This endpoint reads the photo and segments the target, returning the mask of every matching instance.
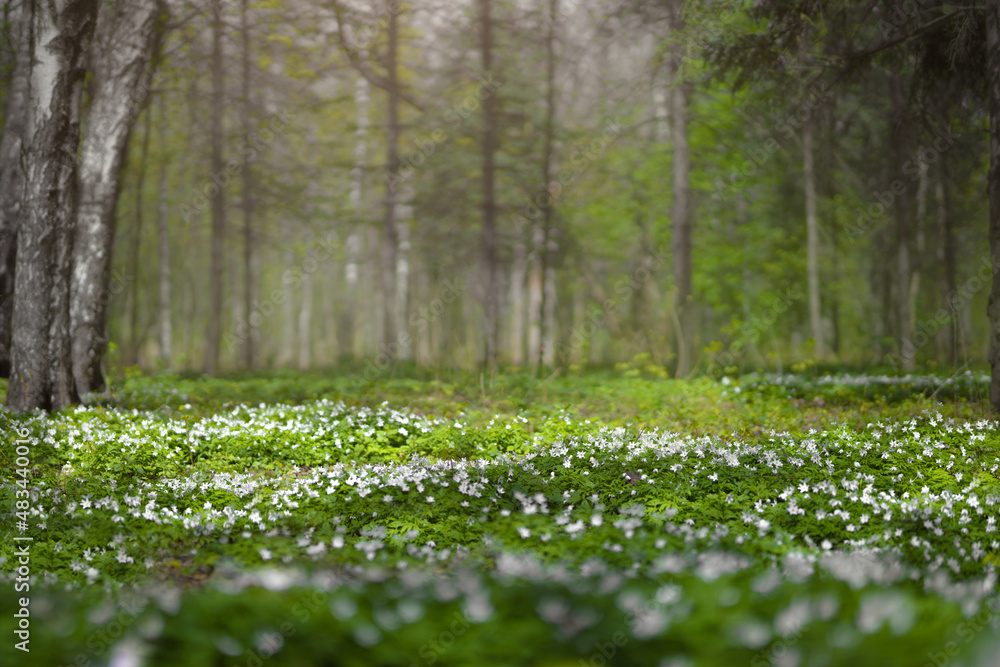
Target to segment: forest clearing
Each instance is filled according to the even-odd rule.
[[[9,667],[515,666],[1000,667],[1000,0],[373,0],[1,0],[0,54],[0,666]]]

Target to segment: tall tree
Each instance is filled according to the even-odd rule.
[[[25,171],[21,223],[18,232],[12,331],[12,371],[7,398],[8,407],[21,412],[39,408],[59,410],[79,398],[72,376],[69,303],[72,239],[78,204],[76,155],[79,147],[79,95],[84,76],[83,57],[94,30],[98,5],[97,0],[33,0],[28,6],[31,66],[29,76],[27,122],[22,148],[22,161]]]
[[[396,295],[397,246],[399,241],[396,221],[400,163],[398,146],[400,128],[399,111],[398,52],[399,33],[398,22],[398,5],[390,1],[388,5],[387,54],[385,59],[386,75],[386,90],[388,97],[388,120],[386,128],[386,187],[383,226],[382,267],[380,275],[383,300],[383,343],[388,353],[396,349],[397,337],[405,330],[399,326],[406,324],[397,320]]]
[[[13,67],[7,92],[5,117],[0,148],[0,377],[10,377],[10,349],[11,341],[17,232],[19,227],[23,174],[20,159],[26,120],[28,87],[31,64],[31,17],[28,2],[18,4],[12,14],[12,45],[15,50]]]
[[[131,0],[127,2],[101,2],[90,60],[93,79],[90,105],[80,151],[79,210],[75,228],[70,308],[73,352],[73,373],[77,390],[81,395],[102,390],[106,387],[100,364],[107,344],[107,308],[110,296],[107,290],[116,220],[115,211],[120,189],[120,176],[132,129],[139,113],[147,99],[153,76],[155,55],[162,40],[164,6],[157,0]]]
[[[692,300],[692,257],[690,195],[689,179],[690,165],[688,149],[687,116],[689,84],[685,80],[682,72],[683,54],[680,36],[684,32],[683,0],[668,0],[669,26],[672,40],[668,66],[671,88],[671,135],[673,142],[673,221],[672,245],[674,288],[674,308],[679,323],[677,377],[686,376],[690,371],[692,363],[695,312]]]
[[[214,374],[218,369],[223,298],[223,278],[224,266],[223,247],[226,229],[224,187],[229,177],[225,170],[223,158],[223,139],[224,80],[222,0],[211,0],[212,20],[212,55],[211,59],[212,77],[211,174],[215,189],[211,201],[211,216],[212,220],[209,315],[204,363],[205,374]]]
[[[254,212],[255,192],[254,169],[252,162],[248,161],[243,166],[242,172],[243,190],[242,194],[244,269],[244,283],[243,288],[244,306],[243,311],[248,323],[257,297],[256,281],[257,271],[257,256],[255,250]],[[249,0],[241,0],[242,68],[241,124],[244,137],[250,137],[253,131],[252,121],[251,38],[248,16],[249,10]],[[241,353],[243,366],[247,369],[252,369],[256,366],[257,327],[248,326],[247,334],[242,340]]]
[[[991,389],[990,400],[994,410],[1000,411],[1000,0],[986,0],[987,55],[987,81],[990,115],[990,162],[988,176],[989,218],[989,242],[993,276],[992,288],[989,297],[988,314],[990,322],[990,338],[989,357],[991,365]]]
[[[159,337],[161,361],[166,368],[170,368],[172,364],[173,341],[171,315],[171,276],[169,230],[169,201],[167,131],[169,120],[165,95],[159,94],[159,122],[160,166],[158,188],[158,209],[157,213],[159,277]]]
[[[482,164],[482,247],[485,276],[484,312],[485,364],[489,370],[495,369],[497,361],[497,334],[499,303],[497,270],[498,240],[496,226],[495,164],[497,121],[498,116],[495,95],[487,95],[482,103],[482,135],[480,148]],[[491,0],[479,0],[479,9],[481,65],[485,79],[489,81],[493,73]]]

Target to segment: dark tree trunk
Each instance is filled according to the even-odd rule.
[[[990,323],[990,341],[989,356],[991,367],[991,404],[996,411],[1000,411],[1000,0],[988,0],[986,4],[987,44],[987,66],[990,118],[990,163],[988,175],[989,209],[989,239],[993,276],[993,283],[989,298],[988,312]]]
[[[495,175],[496,129],[497,116],[495,95],[487,95],[482,103],[483,123],[481,147],[483,192],[482,197],[482,248],[486,281],[484,295],[485,365],[490,370],[496,369],[497,353],[497,323],[499,310],[497,264],[498,241],[496,227]],[[492,26],[490,14],[491,0],[480,0],[480,27],[481,53],[483,74],[488,80],[492,72]]]
[[[100,365],[107,343],[107,306],[111,295],[108,285],[120,176],[131,130],[148,93],[153,55],[156,48],[157,20],[161,5],[155,0],[137,0],[129,4],[101,2],[90,63],[93,74],[92,99],[82,142],[79,179],[80,199],[75,229],[70,313],[72,332],[73,376],[80,395],[103,390],[105,384]]]
[[[69,310],[72,239],[77,210],[77,170],[76,157],[79,147],[79,95],[84,75],[83,57],[94,30],[98,4],[95,0],[51,0],[29,3],[26,15],[31,18],[31,66],[28,94],[27,127],[23,146],[24,182],[23,215],[18,233],[12,335],[12,374],[6,401],[13,410],[23,412],[38,408],[58,410],[78,399],[71,368]]]
[[[896,222],[896,254],[895,299],[897,337],[902,370],[908,372],[914,368],[915,352],[912,340],[910,309],[911,255],[911,239],[913,226],[909,192],[895,195],[894,206]],[[909,159],[909,116],[901,77],[893,76],[889,82],[890,96],[892,101],[891,132],[893,167],[885,186],[891,188]]]
[[[672,91],[673,189],[673,226],[672,247],[675,296],[674,307],[680,325],[676,377],[686,376],[691,371],[694,330],[694,310],[692,300],[692,243],[691,216],[689,198],[689,156],[687,140],[687,121],[688,87],[679,74],[682,61],[681,49],[677,41],[684,28],[683,20],[681,16],[682,0],[670,0],[670,29],[674,44],[669,60]]]
[[[158,188],[158,216],[159,274],[159,336],[161,360],[165,368],[171,368],[173,343],[171,315],[171,279],[170,250],[168,226],[169,199],[168,176],[167,132],[169,118],[167,113],[166,96],[161,94],[159,102],[160,117],[159,138],[161,153]]]
[[[6,100],[6,115],[0,145],[0,377],[10,377],[10,353],[17,238],[23,182],[23,173],[20,161],[26,116],[29,73],[30,67],[30,15],[25,4],[13,19],[12,39],[16,50],[13,69]]]
[[[254,212],[254,176],[252,162],[243,165],[243,195],[242,199],[244,244],[244,316],[247,322],[247,334],[242,340],[242,364],[247,369],[252,370],[256,364],[257,330],[252,324],[251,315],[256,296],[256,277],[257,271],[253,222]],[[242,124],[245,137],[250,136],[253,130],[251,118],[251,69],[250,36],[248,18],[248,0],[242,0],[241,11],[241,26],[243,51],[242,68]]]
[[[399,126],[399,87],[397,75],[398,62],[398,11],[390,10],[387,31],[388,52],[386,60],[386,73],[388,101],[388,124],[386,134],[387,151],[385,207],[383,225],[381,282],[380,286],[383,298],[383,343],[387,354],[393,357],[398,349],[396,338],[402,331],[397,331],[396,308],[396,256],[398,240],[396,217],[400,162],[398,152]]]
[[[542,214],[542,233],[538,235],[544,240],[541,248],[536,249],[540,256],[538,281],[543,283],[540,308],[541,340],[537,357],[529,360],[533,369],[539,369],[545,364],[551,364],[554,358],[555,299],[556,295],[554,262],[558,246],[553,222],[554,214],[554,202],[551,192],[542,192],[540,199]],[[549,0],[548,15],[548,28],[546,38],[546,110],[544,130],[544,141],[542,167],[542,181],[544,188],[548,190],[553,170],[555,134],[556,100],[555,71],[555,29],[558,17],[558,0]]]
[[[211,137],[211,178],[215,187],[208,190],[212,193],[211,201],[212,228],[211,249],[209,321],[207,330],[204,372],[210,375],[215,374],[218,368],[223,300],[223,246],[225,238],[225,227],[224,186],[228,183],[229,175],[224,166],[222,154],[223,135],[222,121],[224,94],[222,42],[222,0],[212,0],[213,21],[212,26],[212,61],[213,99]]]

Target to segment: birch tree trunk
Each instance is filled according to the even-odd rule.
[[[397,208],[396,222],[398,242],[396,256],[395,279],[396,277],[394,315],[399,347],[398,355],[401,360],[408,360],[412,358],[412,340],[409,333],[408,320],[410,265],[410,224],[413,218],[413,205],[414,191],[412,185],[407,184],[403,189]]]
[[[90,61],[93,78],[91,102],[80,150],[79,209],[75,226],[70,309],[74,382],[80,394],[103,391],[105,384],[100,364],[107,344],[107,309],[109,298],[107,287],[116,222],[115,210],[120,189],[120,176],[132,129],[151,85],[152,63],[157,45],[157,19],[163,7],[157,0],[132,0],[120,3],[100,2]],[[137,280],[133,271],[129,280]]]
[[[807,272],[810,324],[814,342],[814,352],[816,357],[822,359],[826,352],[821,316],[819,263],[819,235],[816,198],[816,190],[813,151],[813,131],[811,122],[805,122],[803,126],[803,144],[807,239]]]
[[[168,220],[169,206],[167,136],[168,118],[166,100],[166,96],[161,94],[159,98],[160,123],[159,132],[159,140],[161,151],[161,159],[158,188],[158,225],[159,259],[159,337],[161,362],[165,368],[172,368],[172,351],[171,294],[170,287],[171,271]]]
[[[990,341],[989,356],[991,367],[991,387],[990,402],[995,411],[1000,411],[1000,0],[986,0],[987,47],[987,69],[990,118],[990,164],[988,174],[989,212],[989,239],[993,278],[993,283],[989,298],[988,313],[990,324]]]
[[[14,411],[25,412],[37,408],[59,410],[79,398],[72,376],[69,302],[73,226],[76,220],[78,187],[76,158],[79,147],[79,101],[84,72],[83,57],[94,30],[98,6],[96,0],[31,1],[25,15],[30,19],[31,67],[29,76],[26,127],[21,153],[24,167],[23,213],[18,233],[12,328],[12,371],[6,402]]]
[[[355,98],[357,125],[355,133],[354,164],[352,168],[349,201],[355,217],[346,241],[345,284],[344,305],[340,320],[340,356],[355,356],[356,319],[355,315],[359,285],[359,265],[362,239],[358,229],[363,223],[364,216],[363,195],[364,176],[366,168],[366,144],[369,121],[368,116],[370,94],[368,80],[359,73],[355,85]],[[366,53],[362,52],[359,57],[363,63],[366,59]]]
[[[12,13],[12,39],[16,50],[6,103],[6,114],[0,145],[0,377],[9,378],[11,359],[10,354],[17,238],[23,181],[23,173],[20,160],[26,120],[31,45],[30,12],[25,10],[26,2]]]
[[[222,0],[212,0],[212,60],[213,100],[211,134],[211,178],[215,186],[211,210],[212,223],[209,316],[206,338],[206,349],[204,363],[204,372],[209,375],[215,374],[218,366],[223,298],[223,275],[224,271],[223,250],[226,228],[224,198],[224,187],[229,177],[224,167],[222,152],[223,136],[222,120],[224,93],[222,39]]]

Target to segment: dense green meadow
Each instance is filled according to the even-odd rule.
[[[1,410],[0,665],[212,666],[317,665],[580,665],[852,665],[997,665],[1000,653],[1000,429],[986,408],[987,380],[982,373],[893,377],[802,369],[799,374],[668,380],[642,363],[574,376],[422,374],[365,381],[362,374],[276,374],[216,379],[169,374],[122,377],[111,395],[61,413],[18,416]]]

